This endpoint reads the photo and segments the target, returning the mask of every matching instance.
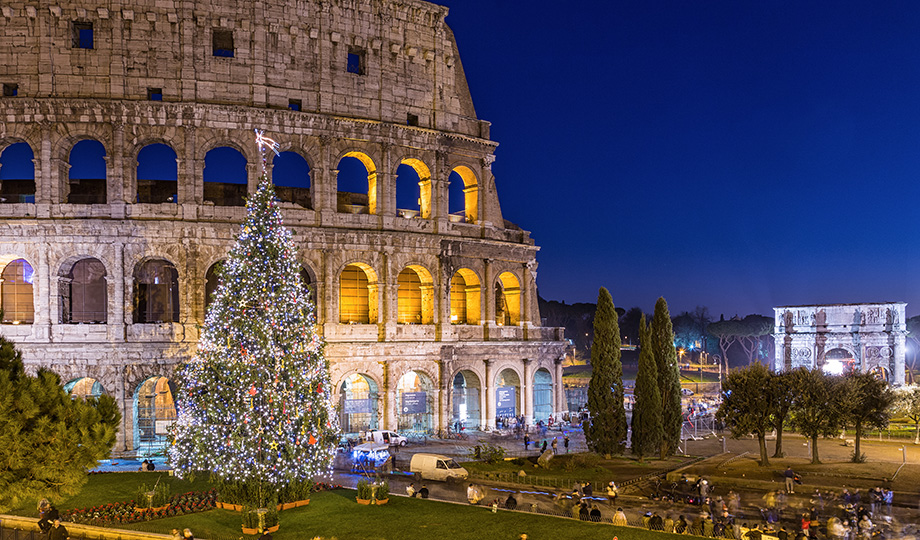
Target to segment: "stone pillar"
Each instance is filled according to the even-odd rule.
[[[496,401],[494,381],[493,364],[493,360],[484,360],[486,381],[484,381],[485,405],[485,418],[484,425],[486,430],[491,430],[495,428]]]
[[[492,259],[485,259],[484,263],[482,300],[484,307],[480,312],[484,314],[483,319],[484,325],[487,327],[495,325],[495,293],[493,281],[493,263]]]
[[[554,414],[557,416],[566,411],[568,406],[566,401],[563,380],[563,363],[564,357],[554,359],[555,373],[553,379],[553,406]]]
[[[126,177],[132,174],[125,175],[125,169],[124,148],[125,144],[124,123],[114,123],[112,147],[109,154],[105,156],[107,181],[106,194],[111,213],[113,219],[124,219],[126,210],[126,203],[135,200],[136,192],[136,181],[133,189],[125,184]],[[136,162],[132,168],[132,173],[136,174]]]
[[[486,197],[485,193],[492,191],[490,188],[494,182],[491,166],[495,159],[495,155],[487,155],[481,161],[481,168],[480,183],[476,198],[478,206],[476,214],[477,218],[476,223],[482,225],[484,229],[491,227],[493,215],[499,209],[494,209],[491,204],[485,204],[491,201],[492,197]]]
[[[392,379],[391,368],[386,362],[381,362],[384,368],[384,375],[385,415],[382,429],[386,429],[396,431],[398,426],[397,415],[397,410],[398,404],[396,388],[397,382]]]
[[[396,215],[396,181],[397,175],[396,171],[392,166],[390,159],[391,154],[390,150],[391,146],[389,143],[381,143],[381,161],[376,172],[376,185],[374,186],[376,190],[376,215],[392,217]],[[369,199],[373,196],[369,193]]]
[[[890,368],[889,368],[892,375],[891,382],[894,386],[901,386],[905,384],[905,363],[906,337],[904,333],[899,333],[895,335]]]
[[[533,360],[526,357],[523,361],[523,379],[521,385],[523,412],[526,425],[532,425],[534,417],[533,374]]]
[[[111,283],[111,294],[108,301],[107,333],[110,342],[123,342],[125,338],[125,307],[129,301],[125,293],[124,243],[116,241],[113,245],[113,264],[109,274],[106,278],[108,283]]]
[[[39,244],[37,273],[38,277],[37,288],[33,293],[33,298],[37,297],[37,302],[33,301],[34,316],[32,332],[34,340],[46,342],[51,339],[52,310],[53,308],[51,286],[54,281],[51,276],[52,270],[48,262],[50,246],[46,244]]]
[[[252,196],[257,190],[261,176],[261,165],[260,161],[253,163],[246,163],[247,179],[247,192],[249,196]]]

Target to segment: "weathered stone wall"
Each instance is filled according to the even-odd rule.
[[[23,141],[34,151],[35,202],[0,204],[0,268],[19,257],[33,266],[34,324],[0,326],[0,332],[20,345],[30,371],[47,365],[66,381],[92,376],[121,403],[124,418],[117,451],[129,455],[135,450],[134,408],[137,389],[148,377],[167,376],[194,351],[205,312],[205,282],[208,269],[227,254],[246,212],[243,207],[215,206],[204,199],[204,157],[217,146],[237,148],[247,160],[248,192],[256,189],[259,171],[252,130],[263,129],[285,149],[304,156],[310,167],[310,208],[282,202],[285,222],[292,230],[304,267],[315,284],[318,323],[326,342],[338,399],[343,379],[354,372],[365,375],[379,386],[378,426],[397,427],[397,381],[409,371],[424,373],[433,381],[432,430],[451,424],[453,376],[462,371],[475,374],[482,389],[481,426],[495,425],[495,389],[500,372],[510,368],[520,379],[518,413],[534,421],[534,380],[539,371],[552,377],[552,411],[564,410],[560,361],[564,354],[563,329],[541,328],[536,293],[536,247],[527,232],[503,220],[491,166],[496,143],[488,139],[488,123],[476,120],[453,38],[443,21],[447,8],[414,0],[253,3],[249,2],[165,1],[90,3],[4,2],[0,8],[0,57],[13,59],[0,66],[0,83],[18,83],[19,96],[0,98],[0,150]],[[175,265],[179,275],[179,322],[143,324],[133,323],[134,272],[142,262],[162,258]],[[97,258],[106,269],[107,324],[65,324],[61,317],[61,284],[75,260]],[[168,144],[178,155],[178,202],[162,204],[137,203],[137,157],[142,148],[151,143]],[[106,204],[68,204],[69,150],[85,138],[100,141],[106,149]],[[371,325],[339,323],[339,281],[344,266],[355,262],[367,265],[377,277],[377,321]],[[376,208],[369,214],[342,213],[337,206],[336,166],[350,152],[364,155],[374,168]],[[425,268],[432,278],[433,313],[428,324],[397,324],[397,275],[409,265]],[[403,217],[396,209],[396,168],[408,159],[423,163],[429,172],[426,216]],[[480,284],[479,325],[450,324],[450,279],[461,267],[476,276]],[[508,326],[496,322],[496,289],[503,273],[511,273],[520,285],[520,324]],[[459,168],[468,173],[466,219],[448,213],[448,176]],[[214,57],[211,50],[212,29],[233,29],[235,58]],[[71,22],[93,21],[95,49],[72,49]],[[367,59],[365,75],[346,72],[347,47],[363,49]],[[164,102],[146,101],[147,87],[163,88]],[[303,99],[304,111],[285,110],[288,99]],[[417,112],[420,126],[406,126],[406,113]]]
[[[810,369],[825,369],[828,353],[837,349],[845,351],[854,362],[853,368],[863,372],[879,370],[895,385],[904,384],[905,377],[906,325],[906,302],[869,304],[844,304],[817,306],[792,306],[775,308],[775,323],[774,330],[775,350],[774,369],[779,371],[803,367]]]

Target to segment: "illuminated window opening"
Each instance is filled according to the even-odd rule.
[[[449,196],[448,205],[451,221],[457,222],[478,223],[479,219],[479,190],[478,181],[474,173],[467,166],[459,166],[452,171],[449,177]]]
[[[168,443],[168,427],[175,422],[177,415],[174,401],[175,385],[165,377],[151,377],[139,385],[135,395],[135,422],[134,429],[136,450],[139,455],[147,456],[164,451]]]
[[[84,377],[85,378],[76,379],[64,385],[63,389],[70,394],[72,398],[81,398],[85,400],[96,399],[106,394],[100,382],[92,378]]]
[[[32,324],[34,320],[33,287],[34,272],[30,264],[23,259],[16,259],[7,264],[0,276],[0,304],[2,304],[3,318],[2,323],[7,324]]]
[[[106,270],[103,264],[97,259],[91,258],[77,261],[61,281],[61,322],[65,324],[105,324],[107,320],[107,291]]]
[[[164,260],[151,260],[140,265],[135,273],[134,280],[134,323],[150,323],[179,322],[179,298],[178,273],[174,265]]]
[[[340,278],[339,304],[340,316],[340,322],[344,324],[365,324],[376,323],[377,312],[376,277],[370,271],[369,267],[359,264],[349,264],[342,272]]]
[[[341,213],[358,214],[376,214],[378,210],[377,205],[377,177],[376,168],[369,156],[360,152],[349,152],[339,161],[337,173],[337,211]]]
[[[481,290],[479,280],[475,273],[468,269],[459,269],[451,278],[450,301],[450,314],[451,324],[467,324],[474,325],[480,323]]]

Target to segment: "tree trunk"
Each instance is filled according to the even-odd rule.
[[[820,464],[819,456],[818,451],[818,436],[813,436],[811,440],[812,444],[812,464]]]
[[[854,424],[855,432],[855,438],[854,455],[853,462],[860,462],[860,444],[862,429],[861,422],[857,422]]]
[[[916,422],[918,423],[915,423],[915,439],[914,444],[920,444],[920,422]]]
[[[760,449],[761,460],[760,467],[766,467],[770,465],[766,445],[765,438],[765,434],[759,432],[758,438]]]
[[[784,454],[782,446],[783,427],[781,423],[780,425],[774,425],[774,429],[776,430],[775,451],[772,457],[777,458],[783,458]]]

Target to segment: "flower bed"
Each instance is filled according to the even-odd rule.
[[[61,520],[90,525],[103,526],[132,523],[204,511],[211,509],[215,506],[216,496],[216,490],[212,489],[204,492],[190,492],[171,496],[168,506],[154,509],[138,507],[134,501],[115,503],[88,508],[67,510],[61,514]]]

